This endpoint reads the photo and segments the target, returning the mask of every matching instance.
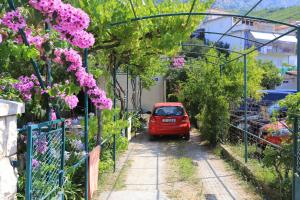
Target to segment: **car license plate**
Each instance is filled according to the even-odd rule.
[[[176,119],[162,119],[162,122],[169,123],[175,123],[176,121]]]

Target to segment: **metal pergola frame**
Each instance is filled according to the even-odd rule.
[[[258,47],[247,52],[243,53],[231,50],[225,49],[221,49],[215,46],[216,42],[213,46],[203,45],[203,48],[213,48],[221,50],[225,50],[229,52],[238,54],[239,55],[235,58],[226,62],[225,64],[236,60],[243,59],[244,65],[244,99],[245,109],[244,118],[245,122],[244,133],[246,137],[247,135],[247,64],[247,56],[260,48],[265,46],[279,39],[284,36],[289,34],[295,31],[297,31],[297,78],[297,91],[300,92],[300,27],[295,25],[274,20],[259,17],[247,16],[264,0],[258,0],[256,4],[249,9],[244,15],[234,14],[222,14],[218,13],[198,12],[193,12],[195,6],[197,2],[196,0],[193,0],[189,12],[167,13],[163,14],[159,14],[147,16],[137,16],[136,10],[133,1],[129,0],[130,6],[134,17],[126,21],[113,22],[106,28],[111,28],[116,26],[127,25],[127,24],[140,21],[165,17],[169,17],[188,16],[185,25],[186,27],[189,22],[191,17],[200,16],[209,16],[232,17],[239,18],[239,20],[224,33],[206,32],[209,34],[219,34],[222,36],[217,40],[220,41],[225,36],[237,38],[247,40],[238,36],[228,35],[229,31],[233,29],[241,20],[246,19],[274,24],[284,25],[292,29],[283,34],[268,42],[262,44]],[[84,130],[85,134],[85,148],[86,152],[85,159],[85,164],[86,168],[85,173],[85,188],[88,192],[88,173],[87,169],[88,165],[88,148],[87,150],[88,142],[88,98],[86,93],[85,96],[85,126]],[[296,171],[297,163],[295,155],[297,154],[298,144],[298,138],[296,132],[298,129],[298,120],[295,120],[294,147],[293,192],[293,199],[296,200],[295,185],[295,176],[297,176]],[[40,73],[36,60],[31,60],[32,65],[40,83],[41,87],[44,88],[45,86]],[[113,107],[116,108],[116,70],[115,68],[113,77],[114,93],[114,103]],[[88,61],[87,63],[88,52],[86,48],[84,51],[84,66],[88,72]],[[25,44],[28,45],[28,42],[24,30],[20,29],[19,32]],[[15,10],[16,9],[14,5],[13,0],[7,0],[11,10]],[[247,140],[245,140],[245,161],[246,163],[248,158],[247,155]],[[127,86],[128,84],[128,66],[127,68]],[[114,150],[115,148],[115,133],[114,134]],[[114,121],[116,121],[116,112],[114,115]],[[114,169],[116,159],[114,155]],[[86,191],[85,199],[88,199]],[[126,110],[128,111],[128,102]],[[248,41],[252,40],[247,39]],[[128,90],[127,93],[128,96]]]
[[[204,45],[203,44],[203,48],[213,48],[221,50],[225,50],[214,46],[225,36],[232,37],[250,41],[252,40],[228,34],[230,31],[244,19],[246,19],[268,23],[275,24],[283,25],[291,28],[292,29],[268,42],[264,43],[255,42],[261,45],[251,50],[247,51],[243,53],[238,53],[231,50],[227,50],[226,51],[239,54],[240,55],[235,58],[224,63],[226,64],[243,58],[244,66],[244,103],[245,109],[244,116],[245,124],[244,128],[245,148],[245,163],[248,159],[247,140],[247,94],[247,55],[248,55],[273,42],[297,30],[297,92],[300,92],[300,31],[300,27],[295,25],[274,20],[259,17],[249,16],[249,14],[264,0],[258,0],[244,15],[234,14],[206,13],[208,12],[193,12],[194,7],[196,3],[196,0],[193,0],[189,12],[169,13],[152,15],[150,16],[137,16],[133,2],[129,0],[134,17],[126,21],[112,22],[110,25],[110,27],[118,26],[149,19],[161,18],[164,17],[187,16],[186,26],[192,16],[209,16],[232,17],[239,18],[239,20],[233,25],[224,33],[210,32],[206,32],[209,34],[220,34],[221,36],[212,46]],[[293,200],[300,198],[300,194],[296,194],[296,176],[298,177],[299,173],[296,174],[297,160],[298,139],[297,135],[299,123],[296,116],[294,125],[295,127],[294,134],[294,138],[293,173]],[[300,188],[300,183],[299,183],[297,187]],[[221,72],[221,66],[220,68],[220,74]],[[300,182],[300,179],[297,181]]]

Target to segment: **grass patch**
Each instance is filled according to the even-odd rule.
[[[195,200],[203,200],[203,189],[202,191],[203,186],[200,181],[198,177],[197,168],[192,159],[183,155],[181,156],[175,156],[171,158],[168,162],[170,169],[167,174],[167,180],[169,188],[166,192],[169,198],[173,200],[180,200],[184,199]],[[179,153],[182,154],[182,152]]]
[[[256,151],[256,146],[254,145],[249,145],[248,148],[248,161],[245,165],[250,169],[257,179],[264,182],[268,184],[274,183],[276,180],[275,171],[272,169],[264,167],[262,163],[255,157]],[[228,148],[235,158],[242,162],[244,162],[244,147],[243,143],[238,145],[225,145],[226,148]]]
[[[173,165],[176,166],[178,175],[179,175],[179,181],[192,181],[194,176],[195,176],[196,171],[196,167],[193,163],[192,159],[187,157],[181,157],[181,158],[173,160]]]
[[[233,145],[227,144],[222,146],[222,156],[227,162],[230,168],[234,169],[238,175],[248,182],[251,182],[260,196],[265,197],[262,199],[269,199],[276,200],[280,199],[280,194],[277,187],[278,183],[276,179],[276,174],[273,168],[264,167],[262,163],[258,160],[256,150],[256,145],[248,145],[248,161],[249,162],[245,163],[244,156],[244,144],[237,144]]]
[[[130,160],[126,162],[120,172],[118,177],[117,178],[114,186],[114,190],[120,190],[126,187],[125,181],[126,181],[127,174],[128,170],[131,166],[132,165],[132,161]]]

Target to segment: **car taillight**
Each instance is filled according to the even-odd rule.
[[[188,116],[183,116],[182,121],[183,122],[185,123],[189,121]]]
[[[151,123],[155,123],[156,121],[155,117],[151,116],[153,117],[150,117],[150,121]]]

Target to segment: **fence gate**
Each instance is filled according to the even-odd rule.
[[[26,165],[26,200],[36,199],[40,200],[45,199],[56,199],[63,198],[64,170],[64,162],[65,140],[65,123],[63,118],[58,120],[44,122],[39,124],[29,125],[27,128],[27,142]]]

